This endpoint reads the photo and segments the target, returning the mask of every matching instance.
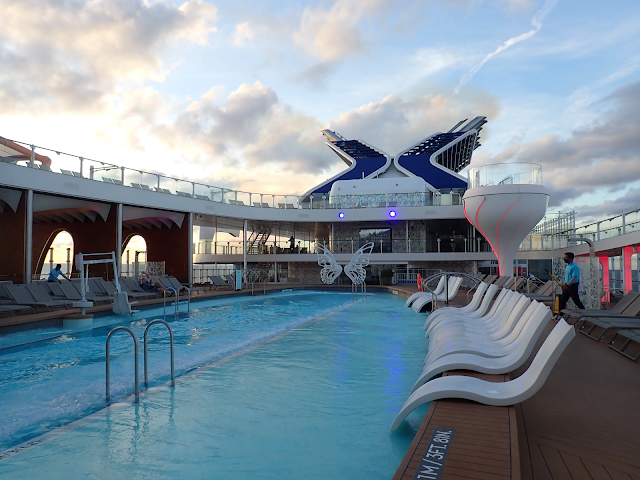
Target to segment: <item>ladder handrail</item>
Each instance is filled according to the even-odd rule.
[[[169,332],[170,338],[170,354],[171,376],[171,386],[175,386],[174,363],[174,352],[173,333],[171,328],[169,324],[165,321],[161,319],[155,319],[148,323],[145,328],[143,337],[144,349],[144,378],[145,386],[149,385],[148,384],[148,364],[147,335],[149,327],[156,323],[160,323],[164,324],[167,328]]]
[[[171,292],[175,293],[174,312],[175,316],[176,315],[178,314],[179,304],[179,293],[177,289],[172,286],[167,288],[163,291],[163,298],[164,296],[163,305],[163,315],[166,315],[166,308],[167,292],[171,293]]]
[[[127,331],[132,337],[134,342],[135,380],[135,398],[134,403],[139,403],[139,380],[138,357],[138,340],[134,332],[127,327],[119,326],[109,332],[106,339],[106,400],[109,405],[111,403],[110,392],[110,341],[113,334],[120,330]]]

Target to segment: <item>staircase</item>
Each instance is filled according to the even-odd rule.
[[[267,228],[263,228],[257,231],[253,231],[247,241],[247,254],[261,254],[262,245],[266,244],[271,234],[271,230]]]

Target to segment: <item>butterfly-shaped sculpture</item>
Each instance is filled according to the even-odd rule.
[[[364,283],[366,276],[366,272],[365,267],[369,265],[370,254],[371,254],[374,247],[374,242],[369,242],[357,250],[354,255],[349,264],[345,265],[344,270],[345,274],[352,280],[353,284],[360,285]]]
[[[338,278],[342,271],[342,267],[337,263],[331,251],[322,245],[316,243],[315,248],[318,258],[318,264],[322,267],[321,276],[322,281],[326,284],[333,284],[336,278]]]
[[[344,268],[345,273],[352,281],[355,285],[363,284],[366,276],[366,272],[364,268],[369,264],[370,255],[374,247],[374,243],[370,242],[357,250],[349,263]],[[342,271],[342,267],[336,261],[331,251],[322,245],[316,243],[315,247],[318,258],[318,264],[322,267],[321,274],[322,281],[326,284],[332,284]]]

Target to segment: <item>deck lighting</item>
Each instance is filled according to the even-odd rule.
[[[344,212],[340,212],[338,215],[339,218],[342,219],[346,216],[345,215]]]
[[[389,216],[393,218],[396,217],[397,213],[395,210],[392,210],[389,212]]]

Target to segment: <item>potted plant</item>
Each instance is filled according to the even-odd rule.
[[[391,279],[393,276],[393,270],[390,268],[386,268],[379,271],[381,285],[390,285],[391,283]]]

